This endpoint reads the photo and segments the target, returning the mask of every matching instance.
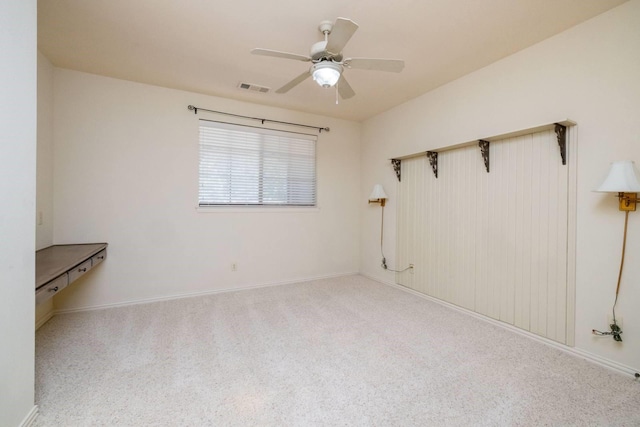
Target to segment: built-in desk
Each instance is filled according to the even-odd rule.
[[[52,297],[67,286],[106,259],[108,243],[93,243],[86,244],[55,245],[36,251],[36,273],[35,292],[36,304],[40,304]]]

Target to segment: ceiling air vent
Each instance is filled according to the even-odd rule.
[[[265,93],[269,92],[270,89],[267,87],[246,83],[241,82],[238,84],[238,88],[242,90],[246,90],[261,93]]]

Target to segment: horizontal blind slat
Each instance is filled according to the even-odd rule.
[[[275,131],[201,121],[200,125],[199,204],[204,206],[219,205],[268,205],[316,206],[315,138],[308,135],[302,137],[298,134],[279,133]]]

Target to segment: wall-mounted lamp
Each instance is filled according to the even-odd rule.
[[[380,204],[383,208],[385,205],[386,200],[388,197],[384,191],[383,187],[379,184],[375,184],[372,192],[370,196],[369,197],[369,203],[380,203]]]
[[[600,186],[594,191],[601,192],[609,192],[618,193],[619,203],[619,210],[624,211],[635,211],[638,200],[637,192],[640,192],[640,174],[633,161],[617,161],[612,163],[608,175]]]
[[[386,200],[388,197],[384,191],[383,187],[379,184],[375,184],[374,186],[368,202],[369,204],[374,203],[379,203],[382,208],[381,211],[381,218],[380,241],[380,249],[382,257],[381,266],[385,270],[389,269],[386,263],[386,258],[383,251],[384,224],[384,209]]]
[[[622,329],[617,325],[615,310],[618,298],[625,256],[628,220],[628,213],[636,210],[636,206],[638,199],[637,193],[640,192],[640,175],[633,161],[617,161],[612,163],[608,175],[595,192],[608,192],[617,193],[619,201],[619,210],[625,212],[625,218],[621,261],[614,302],[612,311],[613,313],[612,322],[609,326],[610,330],[605,332],[593,329],[592,333],[596,335],[611,335],[615,341],[621,342]]]
[[[384,234],[384,208],[388,197],[385,192],[381,184],[375,184],[372,192],[369,198],[368,203],[379,203],[382,208],[381,211],[380,244],[380,249],[382,258],[381,263],[381,268],[392,272],[401,273],[410,269],[414,268],[414,264],[409,264],[409,266],[402,270],[395,270],[388,267],[386,262],[386,258],[384,254],[383,248]]]

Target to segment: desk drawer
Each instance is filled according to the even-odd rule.
[[[36,304],[39,304],[47,300],[52,297],[68,285],[68,276],[66,272],[64,274],[49,282],[36,291]]]
[[[92,262],[90,258],[88,260],[79,265],[71,270],[68,271],[69,279],[69,283],[70,283],[76,280],[90,270],[92,266]]]
[[[107,253],[106,249],[99,252],[91,258],[92,266],[93,267],[97,265],[106,259]]]

